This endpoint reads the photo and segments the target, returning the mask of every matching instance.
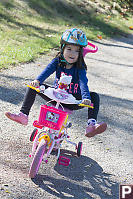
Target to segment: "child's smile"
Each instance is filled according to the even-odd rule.
[[[64,57],[68,63],[72,64],[76,62],[78,59],[80,47],[75,45],[66,45],[65,49],[64,50],[64,54],[63,52]]]

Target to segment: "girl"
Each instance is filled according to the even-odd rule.
[[[96,122],[99,109],[99,95],[93,92],[89,92],[88,85],[87,87],[88,80],[86,74],[87,67],[83,58],[83,47],[87,46],[88,42],[86,36],[80,29],[72,28],[73,29],[66,30],[63,34],[61,38],[61,50],[55,58],[48,65],[36,79],[29,84],[32,86],[37,87],[43,83],[50,75],[56,72],[56,76],[54,84],[56,88],[58,85],[58,81],[62,73],[72,76],[72,81],[67,92],[72,94],[77,100],[82,100],[82,103],[90,105],[92,102],[94,105],[94,109],[88,108],[88,126],[86,127],[85,136],[92,137],[105,131],[107,127],[107,124],[103,122],[99,123]],[[28,116],[35,99],[37,93],[46,100],[51,100],[42,94],[38,93],[35,90],[28,88],[19,114],[13,114],[7,111],[5,114],[8,118],[14,121],[23,125],[28,125]],[[81,107],[74,105],[63,104],[64,107],[73,110],[81,109]],[[46,89],[49,85],[44,84]]]

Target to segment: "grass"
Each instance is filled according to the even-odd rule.
[[[108,38],[113,36],[126,35],[132,32],[128,27],[132,25],[132,18],[130,13],[128,12],[125,17],[119,13],[117,15],[113,15],[109,10],[106,14],[104,14],[97,12],[95,7],[89,5],[87,0],[82,1],[78,0],[63,0],[65,1],[57,0],[36,0],[10,0],[10,2],[7,0],[1,0],[0,5],[0,64],[0,68],[7,68],[11,65],[14,65],[20,63],[32,61],[43,54],[54,48],[58,48],[61,34],[66,28],[75,27],[80,28],[85,31],[89,40],[97,40],[97,35],[101,35],[104,38]]]

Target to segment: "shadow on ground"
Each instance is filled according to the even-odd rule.
[[[26,87],[25,85],[20,88],[21,83],[22,82],[20,81],[31,82],[31,79],[28,78],[26,79],[22,77],[15,76],[9,75],[0,74],[0,76],[6,80],[5,83],[3,81],[0,87],[0,100],[11,103],[12,104],[18,105],[23,99],[24,97],[24,92],[26,91]],[[19,84],[17,88],[16,86],[15,88],[14,83],[15,82],[18,81],[20,82],[20,86]],[[10,87],[9,85],[10,83]]]
[[[124,67],[133,67],[133,66],[132,62],[131,64],[125,64],[116,62],[106,61],[105,60],[101,58],[102,59],[94,58],[96,59],[88,57],[86,59],[94,61],[97,61],[102,64],[111,64],[112,66],[116,66],[116,65]],[[94,73],[95,77],[96,75],[96,73]],[[92,72],[90,73],[93,74]],[[133,48],[132,47],[132,49],[133,49]]]
[[[0,93],[2,93],[0,96],[0,100],[11,103],[11,104],[15,104],[16,105],[20,103],[20,100],[21,102],[24,96],[23,93],[22,93],[17,89],[13,89],[0,86]]]
[[[102,198],[110,199],[114,198],[118,198],[118,184],[111,179],[111,175],[107,173],[104,173],[102,167],[95,161],[85,156],[81,156],[80,158],[77,158],[73,152],[66,150],[61,150],[62,154],[71,159],[71,164],[67,167],[57,164],[55,165],[54,170],[55,170],[57,174],[56,176],[40,175],[38,174],[34,180],[32,181],[42,189],[56,197],[68,199],[68,198],[83,199],[90,199],[95,197]]]

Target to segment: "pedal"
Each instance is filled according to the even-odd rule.
[[[69,166],[70,162],[70,159],[66,157],[62,156],[59,157],[59,162],[57,162],[61,165],[65,166]]]

